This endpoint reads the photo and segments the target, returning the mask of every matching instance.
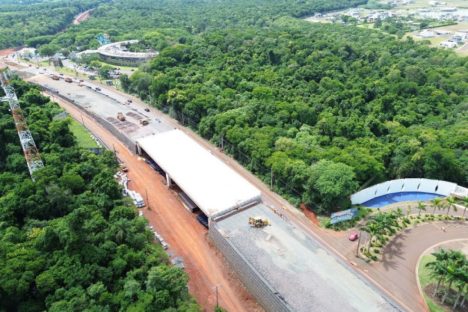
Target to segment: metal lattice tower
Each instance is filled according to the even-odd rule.
[[[28,127],[17,97],[13,87],[9,85],[9,74],[8,70],[0,71],[0,83],[6,95],[2,100],[8,102],[12,113],[16,128],[24,154],[31,177],[34,181],[33,173],[44,166],[38,150],[31,133]]]

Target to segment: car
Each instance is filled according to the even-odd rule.
[[[352,232],[348,237],[348,238],[350,241],[354,241],[358,239],[359,238],[359,234],[356,232]]]
[[[151,110],[148,108],[143,109],[147,112],[149,112]]]

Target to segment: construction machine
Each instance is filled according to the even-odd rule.
[[[254,217],[249,217],[249,225],[256,228],[261,228],[266,226],[271,225],[268,219],[258,216]]]
[[[118,112],[117,117],[117,119],[121,121],[125,121],[126,119],[123,113],[122,112]]]

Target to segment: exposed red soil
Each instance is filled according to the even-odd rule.
[[[163,236],[170,246],[169,252],[174,255],[180,256],[184,259],[185,269],[189,276],[189,290],[205,311],[213,311],[216,303],[215,287],[218,285],[219,305],[230,311],[263,311],[243,286],[232,270],[228,266],[220,253],[211,244],[207,236],[207,230],[197,222],[195,215],[186,210],[178,199],[176,194],[165,186],[164,179],[139,157],[136,156],[131,152],[109,132],[87,115],[74,106],[60,99],[54,98],[72,117],[79,121],[83,120],[85,125],[91,132],[102,140],[106,145],[114,148],[119,159],[123,161],[129,170],[128,175],[131,181],[129,186],[142,194],[148,206],[142,210],[149,223]]]
[[[83,12],[76,16],[73,22],[74,25],[77,25],[88,19],[91,15],[91,12],[94,10],[90,10]]]
[[[316,214],[306,207],[306,205],[302,203],[300,206],[301,211],[302,211],[307,218],[314,224],[318,226],[320,225],[320,223],[316,215]]]

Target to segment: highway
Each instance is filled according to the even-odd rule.
[[[218,254],[203,235],[204,231],[193,233],[186,227],[199,228],[195,220],[182,206],[175,195],[166,189],[160,177],[153,173],[149,176],[142,168],[148,167],[145,163],[138,164],[133,160],[137,158],[109,133],[105,133],[105,129],[97,124],[93,114],[107,120],[114,118],[119,111],[141,114],[150,119],[150,126],[140,126],[135,119],[129,127],[119,130],[133,141],[138,137],[172,128],[177,128],[182,130],[226,163],[261,190],[264,203],[276,212],[297,225],[314,238],[325,248],[338,257],[345,266],[367,280],[378,290],[403,310],[410,310],[405,303],[384,288],[369,277],[365,269],[353,267],[351,259],[343,256],[332,242],[338,237],[342,240],[344,235],[336,235],[313,225],[301,212],[271,190],[259,179],[230,157],[189,129],[182,126],[175,120],[135,98],[112,88],[85,79],[80,87],[76,80],[70,84],[61,80],[57,81],[50,79],[51,69],[43,70],[23,64],[19,66],[9,63],[21,71],[25,76],[29,76],[28,80],[51,90],[55,90],[72,101],[74,105],[61,101],[61,105],[79,121],[84,120],[85,126],[110,146],[114,146],[119,153],[119,157],[126,162],[131,171],[141,172],[132,178],[135,188],[143,194],[150,188],[149,200],[152,211],[145,210],[145,215],[165,238],[178,254],[182,254],[187,262],[187,271],[191,278],[190,290],[204,307],[211,307],[212,300],[206,300],[215,285],[221,285],[220,297],[226,308],[231,311],[253,311],[260,308],[255,303],[247,307],[242,303],[254,301],[245,293],[239,292],[242,286],[230,287],[240,282],[236,279],[229,281],[228,277],[234,277]],[[171,222],[186,224],[177,233],[167,221],[171,219],[171,211],[163,212],[164,206],[178,211],[178,217]],[[222,269],[209,281],[204,281],[206,277],[213,275],[213,270],[209,264],[214,254],[220,261],[214,265]],[[165,203],[153,202],[162,195],[167,199]],[[194,249],[189,247],[194,245],[193,239],[197,237],[200,245]],[[185,242],[179,237],[190,237],[190,243]],[[157,219],[158,214],[164,215],[163,221]],[[231,295],[223,297],[223,290]],[[198,263],[190,261],[200,258]],[[87,116],[85,121],[83,117],[84,111]],[[231,299],[238,302],[229,302]]]

